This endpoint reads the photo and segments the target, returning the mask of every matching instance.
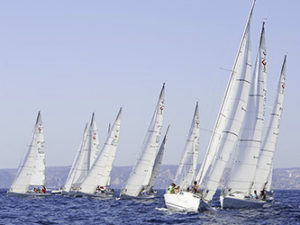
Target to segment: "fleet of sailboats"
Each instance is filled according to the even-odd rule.
[[[191,125],[174,181],[164,195],[165,204],[170,210],[198,211],[201,206],[209,208],[226,169],[229,168],[229,173],[224,186],[221,191],[220,202],[222,208],[254,208],[263,207],[272,196],[267,196],[271,189],[273,161],[278,139],[280,123],[282,115],[286,74],[286,65],[287,55],[284,59],[278,83],[274,104],[266,125],[267,71],[267,56],[265,32],[265,22],[262,26],[258,51],[254,68],[251,62],[251,52],[250,29],[253,12],[256,0],[253,1],[230,77],[210,141],[199,171],[197,171],[199,148],[200,125],[198,101],[196,104]],[[103,199],[113,198],[114,190],[110,187],[111,173],[116,155],[119,141],[122,112],[121,107],[114,122],[109,128],[107,136],[100,152],[99,134],[96,123],[95,115],[93,112],[90,124],[85,126],[81,143],[75,157],[64,185],[60,190],[56,190],[51,193],[80,197],[91,197]],[[153,189],[160,170],[168,136],[169,125],[161,141],[165,103],[165,84],[163,84],[154,112],[138,157],[124,188],[121,190],[120,197],[124,199],[150,199],[155,197],[156,193]],[[39,112],[26,154],[21,162],[16,176],[11,186],[7,192],[7,196],[49,196],[45,186],[45,146],[43,125],[40,112]],[[197,188],[201,186],[201,191]],[[259,198],[257,193],[261,194]]]

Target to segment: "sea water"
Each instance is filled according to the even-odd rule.
[[[176,213],[168,211],[164,203],[163,195],[164,191],[159,191],[158,196],[152,200],[122,200],[118,198],[109,200],[103,200],[88,198],[78,198],[66,197],[59,195],[53,195],[49,197],[42,198],[24,197],[6,197],[6,190],[0,189],[0,224],[300,224],[300,190],[275,190],[275,200],[273,204],[261,209],[220,210],[220,204],[218,198],[219,193],[215,196],[212,209],[195,213]]]

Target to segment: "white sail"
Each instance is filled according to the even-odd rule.
[[[122,108],[121,108],[112,127],[109,132],[107,139],[102,149],[101,154],[97,158],[95,162],[89,172],[87,177],[85,178],[80,187],[80,192],[90,194],[94,194],[96,190],[97,186],[101,186],[105,187],[109,185],[110,181],[110,176],[114,161],[118,144],[120,131],[121,118]]]
[[[176,173],[175,180],[175,184],[180,186],[181,189],[186,190],[192,183],[195,177],[196,169],[198,160],[199,142],[199,136],[200,130],[199,125],[199,121],[198,102],[197,102],[191,125],[188,136],[180,163]]]
[[[90,155],[91,151],[90,144],[90,139],[88,135],[88,132],[86,132],[82,144],[78,158],[78,160],[74,169],[74,177],[72,183],[71,189],[73,189],[77,190],[83,181],[86,177],[90,168]]]
[[[29,145],[24,159],[21,163],[19,167],[17,175],[14,181],[9,190],[9,192],[21,193],[25,193],[29,190],[30,186],[45,186],[45,144],[43,130],[43,126],[40,111],[38,114],[31,141]]]
[[[272,182],[273,172],[273,163],[271,166],[271,170],[267,180],[267,182],[265,186],[265,190],[269,192],[271,191]]]
[[[166,146],[167,137],[169,129],[170,126],[168,126],[166,133],[161,144],[155,160],[152,172],[151,178],[149,182],[149,184],[146,189],[147,191],[151,191],[155,184],[156,179],[159,173],[162,162],[163,157]]]
[[[89,130],[90,148],[91,148],[90,153],[90,166],[91,168],[96,159],[100,151],[99,137],[98,130],[96,124],[94,113],[93,112],[91,122]]]
[[[163,119],[164,99],[165,85],[163,85],[155,111],[150,124],[145,138],[143,144],[141,153],[137,160],[135,165],[125,186],[121,193],[130,196],[134,196],[134,197],[138,196],[142,189],[148,186],[151,177],[155,159],[159,144]]]
[[[237,142],[239,133],[243,123],[247,105],[247,101],[250,89],[251,71],[251,66],[250,61],[251,61],[250,38],[250,23],[255,2],[254,0],[242,39],[235,63],[232,71],[230,80],[226,91],[221,109],[217,121],[206,155],[204,163],[205,169],[203,169],[202,173],[198,178],[203,182],[203,177],[207,174],[207,179],[203,196],[206,201],[211,201],[214,194],[218,186],[226,165]],[[211,165],[209,172],[207,168]]]
[[[70,170],[64,186],[63,189],[64,191],[69,192],[71,189],[72,184],[73,184],[76,172],[77,171],[76,168],[78,166],[79,162],[80,155],[82,151],[82,149],[86,142],[87,138],[87,131],[88,133],[87,127],[87,123],[84,130],[83,138],[79,148],[77,152]]]
[[[260,150],[259,158],[256,170],[256,174],[255,174],[253,190],[262,190],[268,181],[269,177],[271,178],[272,165],[278,139],[280,123],[281,118],[283,109],[284,91],[285,87],[286,71],[286,57],[285,55],[277,88],[277,93],[273,107],[267,127],[266,132],[263,143]]]
[[[265,37],[264,22],[263,24],[259,46],[254,73],[252,77],[250,91],[244,124],[240,135],[230,174],[227,184],[227,190],[231,193],[242,193],[245,197],[250,195],[256,168],[262,140],[262,135],[264,123],[264,119],[266,98],[266,63],[267,65],[266,52]]]

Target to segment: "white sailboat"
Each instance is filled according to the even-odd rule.
[[[144,189],[148,187],[151,179],[155,160],[159,146],[160,139],[163,120],[164,103],[165,87],[164,83],[161,91],[158,102],[156,106],[155,111],[142,146],[141,153],[137,160],[135,165],[126,184],[124,189],[120,192],[122,197],[139,197],[145,198],[145,196],[140,196]]]
[[[177,193],[171,193],[167,192],[164,196],[166,207],[172,210],[197,211],[200,203],[200,196],[196,194],[189,192],[188,189],[192,184],[195,177],[197,164],[198,160],[199,140],[199,135],[200,131],[199,126],[199,121],[198,102],[197,102],[193,118],[184,150],[179,166],[176,173],[175,180],[176,185],[180,186],[181,191]]]
[[[84,180],[80,186],[79,191],[79,195],[83,195],[87,196],[103,198],[109,198],[113,196],[113,192],[110,188],[110,178],[111,172],[113,165],[119,140],[120,131],[121,119],[122,108],[121,108],[111,129],[109,129],[109,133],[100,155],[96,159],[86,178]]]
[[[80,167],[80,163],[83,164],[81,158],[83,158],[83,154],[85,153],[84,149],[85,149],[87,145],[88,133],[88,125],[86,124],[84,131],[82,140],[79,148],[77,152],[70,170],[64,186],[62,189],[62,194],[67,195],[72,191],[72,186],[76,181],[80,175],[80,170],[76,168]],[[85,172],[86,168],[84,171]]]
[[[156,179],[159,173],[162,162],[163,157],[165,149],[166,149],[166,143],[169,129],[170,125],[169,125],[166,132],[155,159],[154,165],[152,170],[152,174],[150,179],[149,184],[148,186],[144,188],[144,192],[146,195],[151,194],[156,194],[156,191],[153,190],[153,188],[155,184]]]
[[[257,56],[255,70],[251,81],[251,85],[246,112],[245,121],[241,132],[239,136],[239,140],[236,148],[236,152],[233,158],[233,163],[227,183],[226,188],[221,195],[220,200],[222,208],[236,208],[263,207],[264,202],[251,197],[253,193],[251,191],[255,174],[255,170],[257,163],[262,140],[262,134],[264,122],[266,95],[266,66],[267,62],[266,55],[265,37],[264,22],[261,34],[259,48]]]
[[[41,113],[39,111],[37,118],[36,123],[34,127],[33,134],[25,156],[19,167],[16,177],[7,193],[9,197],[10,196],[44,196],[51,195],[46,193],[45,182],[45,145],[43,129],[43,125],[41,117]]]
[[[79,149],[74,160],[73,164],[71,168],[65,184],[62,190],[62,194],[67,195],[76,196],[80,186],[88,174],[91,167],[99,153],[99,143],[98,130],[96,126],[95,116],[93,112],[89,128],[85,127],[83,138]]]
[[[259,191],[263,190],[270,191],[271,187],[272,176],[273,160],[278,140],[280,124],[283,109],[284,91],[285,87],[286,71],[286,57],[285,55],[279,79],[275,101],[270,115],[269,122],[267,125],[266,133],[261,147],[258,161],[255,175],[254,182],[252,189],[253,191],[255,190]]]
[[[240,46],[231,75],[231,76],[217,120],[202,166],[197,177],[200,185],[204,186],[204,190],[202,194],[202,202],[206,203],[210,203],[218,187],[228,161],[234,148],[237,143],[242,126],[245,117],[249,92],[250,91],[251,71],[250,26],[255,0],[254,0],[250,12],[248,19],[242,38]]]

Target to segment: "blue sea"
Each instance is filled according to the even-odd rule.
[[[146,201],[130,200],[104,200],[81,198],[64,197],[59,195],[55,195],[44,198],[36,198],[28,197],[24,198],[16,197],[6,197],[6,190],[0,189],[0,224],[300,224],[300,190],[275,190],[275,200],[273,204],[268,207],[261,209],[221,210],[218,200],[218,196],[214,199],[213,206],[214,209],[209,211],[201,211],[197,213],[176,213],[168,211],[164,205],[163,190],[159,191],[159,196],[155,199]]]

